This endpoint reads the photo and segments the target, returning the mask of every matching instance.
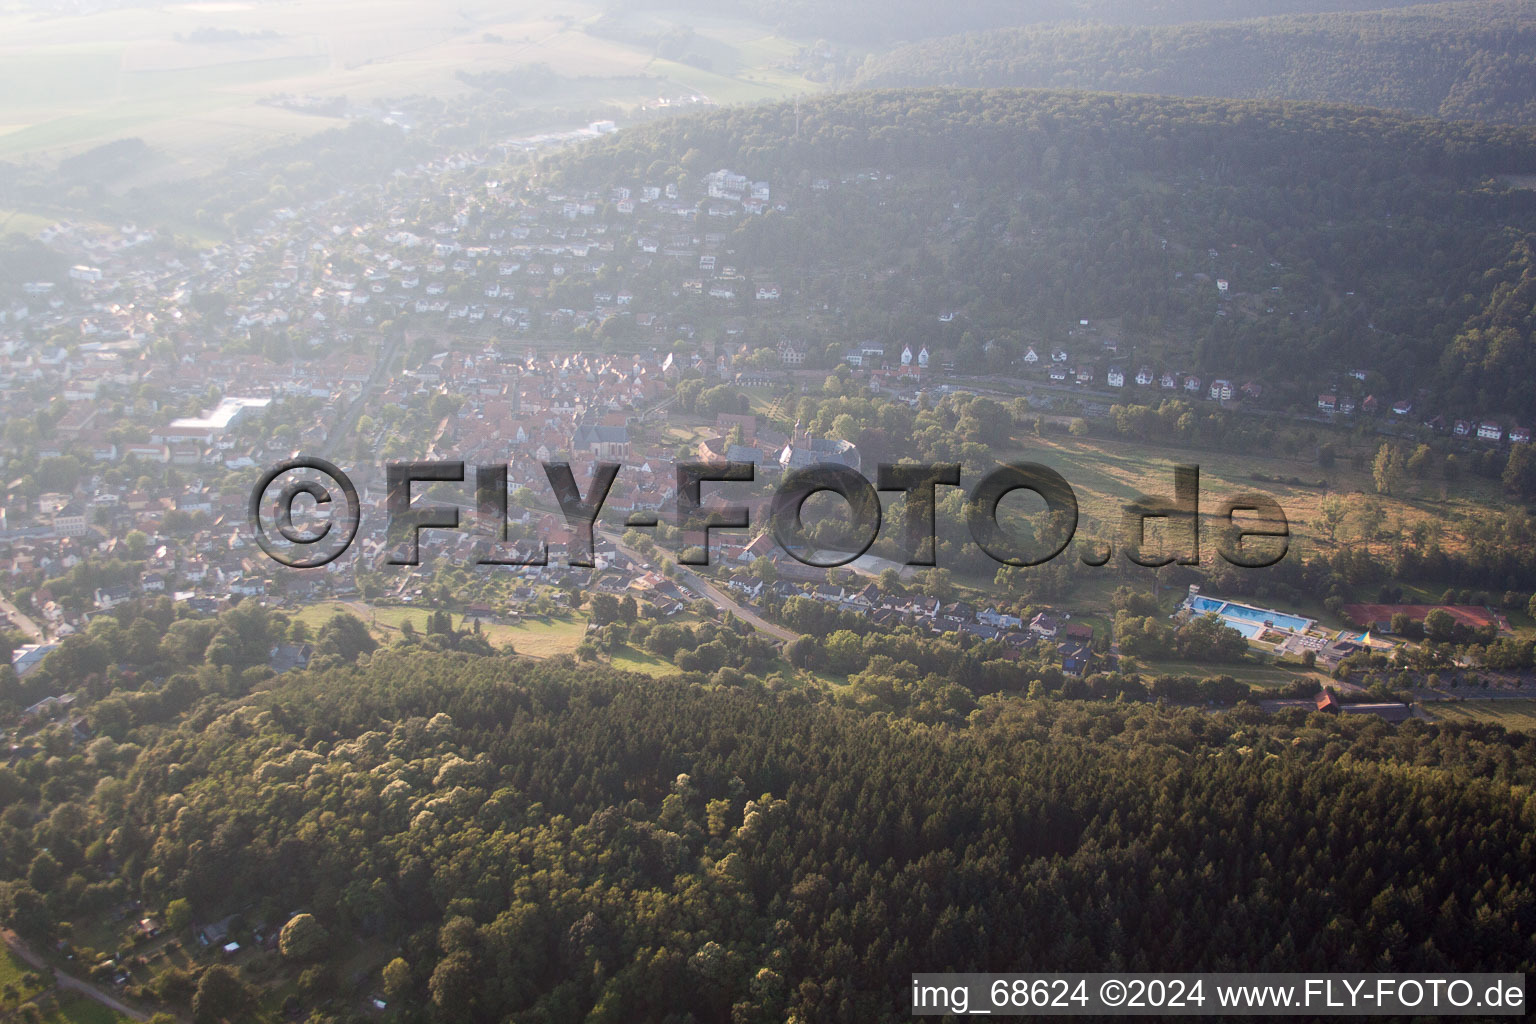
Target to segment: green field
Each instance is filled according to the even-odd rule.
[[[1299,665],[1278,665],[1249,662],[1234,664],[1223,664],[1169,660],[1137,659],[1143,675],[1149,677],[1165,674],[1203,678],[1226,675],[1255,688],[1268,688],[1286,685],[1299,678],[1313,678],[1321,682],[1327,682],[1329,677],[1322,673],[1303,670]]]
[[[0,988],[13,985],[24,997],[29,995],[36,990],[29,990],[23,984],[21,979],[32,969],[7,948],[0,947]]]
[[[126,1017],[81,995],[68,992],[51,1012],[45,1014],[42,1019],[52,1024],[120,1024],[127,1021]],[[14,1009],[18,1002],[31,999],[42,990],[24,984],[22,978],[34,970],[7,948],[0,947],[0,989],[13,988],[21,998],[16,1002],[0,1001],[0,1019],[7,1019],[7,1012]]]
[[[1181,463],[1199,465],[1203,559],[1214,558],[1214,521],[1222,499],[1242,493],[1258,493],[1274,499],[1284,510],[1292,534],[1291,547],[1296,553],[1330,547],[1321,526],[1321,504],[1328,495],[1340,496],[1348,506],[1375,494],[1370,472],[1352,470],[1344,452],[1334,466],[1325,470],[1310,460],[1185,449],[1120,440],[1066,437],[1049,433],[1044,437],[1026,437],[1018,447],[997,450],[997,460],[1025,459],[1046,464],[1062,474],[1076,493],[1080,506],[1079,537],[1118,538],[1124,505],[1143,494],[1172,496],[1174,466]],[[1409,481],[1403,495],[1379,497],[1387,528],[1398,522],[1406,529],[1421,521],[1443,529],[1443,546],[1454,550],[1458,526],[1503,505],[1504,499],[1495,482],[1465,478],[1449,489],[1441,480]],[[1254,481],[1254,472],[1275,478],[1328,482],[1326,489]],[[1344,542],[1349,528],[1347,523],[1338,540]]]
[[[674,664],[642,651],[638,651],[632,648],[624,647],[613,654],[610,660],[615,669],[634,672],[658,678],[677,674],[681,671]]]
[[[42,1019],[49,1024],[128,1024],[129,1018],[84,996],[76,994],[68,994],[63,997],[53,1012],[45,1015]]]
[[[1511,699],[1507,700],[1477,700],[1427,703],[1422,706],[1436,719],[1447,723],[1470,722],[1497,724],[1512,731],[1536,732],[1536,699]]]
[[[518,624],[482,622],[481,630],[493,646],[502,647],[510,644],[518,654],[535,658],[546,658],[574,651],[586,634],[587,621],[584,615],[564,618],[553,618],[548,621],[527,620]],[[419,632],[424,632],[429,608],[404,606],[372,606],[359,603],[325,602],[301,609],[293,616],[317,630],[338,611],[355,615],[369,624],[376,637],[385,642],[395,639],[402,624],[408,619]],[[453,613],[454,629],[464,628],[465,616]]]
[[[0,238],[13,233],[21,234],[29,237],[34,236],[56,222],[57,218],[51,218],[34,212],[0,209]]]

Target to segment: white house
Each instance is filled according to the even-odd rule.
[[[1017,616],[1001,612],[989,607],[977,614],[976,619],[983,624],[999,629],[1016,629],[1021,627],[1023,621]]]

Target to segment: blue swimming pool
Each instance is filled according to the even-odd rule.
[[[1240,632],[1251,639],[1266,625],[1294,632],[1302,632],[1312,625],[1313,620],[1268,609],[1262,609],[1236,602],[1226,601],[1197,595],[1191,602],[1191,609],[1198,614],[1215,613]]]

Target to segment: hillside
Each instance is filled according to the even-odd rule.
[[[738,269],[751,278],[777,280],[800,299],[783,321],[754,324],[767,342],[775,331],[794,331],[821,344],[876,337],[892,352],[929,345],[964,372],[1014,369],[1028,347],[1064,347],[1073,366],[1117,364],[1261,383],[1275,409],[1314,409],[1316,393],[1341,382],[1389,403],[1418,393],[1424,406],[1447,416],[1536,416],[1536,397],[1523,384],[1535,366],[1530,320],[1511,315],[1504,294],[1531,274],[1528,236],[1536,231],[1536,196],[1507,177],[1536,170],[1536,132],[1314,105],[1005,90],[914,90],[844,94],[802,104],[799,119],[788,105],[724,111],[657,124],[546,161],[558,180],[590,189],[729,166],[750,176],[790,182],[783,211],[721,224]],[[1466,339],[1497,321],[1498,344]],[[1078,332],[1079,320],[1094,322],[1097,336]]]
[[[841,42],[876,46],[959,32],[1000,27],[1087,20],[1115,24],[1166,24],[1300,13],[1392,9],[1423,0],[1145,0],[964,0],[943,4],[922,0],[841,0],[837,3],[803,0],[618,0],[609,6],[610,11],[682,10],[694,16],[727,14],[759,20],[794,35],[826,38]]]
[[[49,920],[88,921],[109,899],[142,898],[151,912],[174,904],[179,920],[271,931],[302,909],[317,940],[240,958],[244,975],[265,991],[334,1013],[373,992],[446,1021],[874,1021],[904,1016],[908,973],[923,970],[1087,970],[1114,963],[1135,970],[1530,970],[1536,901],[1529,879],[1536,745],[1486,728],[1389,727],[1373,721],[1160,709],[1151,705],[987,702],[971,718],[930,725],[839,709],[809,693],[719,688],[488,656],[381,652],[357,666],[286,677],[248,699],[208,697],[166,727],[112,725],[82,758],[0,768],[5,815],[0,907],[17,926],[46,936]],[[39,920],[35,887],[65,876]],[[177,992],[164,975],[147,990]]]
[[[929,40],[870,57],[853,84],[865,87],[944,85],[975,87],[1014,86],[1198,96],[1322,101],[1387,108],[1421,115],[1517,124],[1536,123],[1536,9],[1517,0],[1477,0],[1365,14],[1340,13],[1168,26],[1133,26],[1098,23],[1007,28]]]

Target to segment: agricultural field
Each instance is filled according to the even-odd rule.
[[[231,156],[342,124],[336,110],[303,112],[260,102],[281,95],[343,100],[349,114],[408,96],[449,97],[469,89],[461,75],[545,65],[564,81],[545,95],[515,98],[518,105],[629,110],[661,101],[729,103],[775,98],[820,87],[785,69],[800,45],[750,21],[653,12],[606,19],[599,3],[570,3],[558,15],[528,0],[506,4],[472,3],[450,9],[421,0],[327,0],[312,4],[205,3],[57,15],[19,9],[0,12],[0,160],[49,161],[122,137],[141,137],[158,159],[115,184],[121,188],[215,170]],[[671,32],[689,35],[684,62],[657,56],[657,40]]]
[[[1536,732],[1536,699],[1490,699],[1448,702],[1427,702],[1422,707],[1437,720],[1449,723],[1470,722],[1497,724],[1511,731]]]

